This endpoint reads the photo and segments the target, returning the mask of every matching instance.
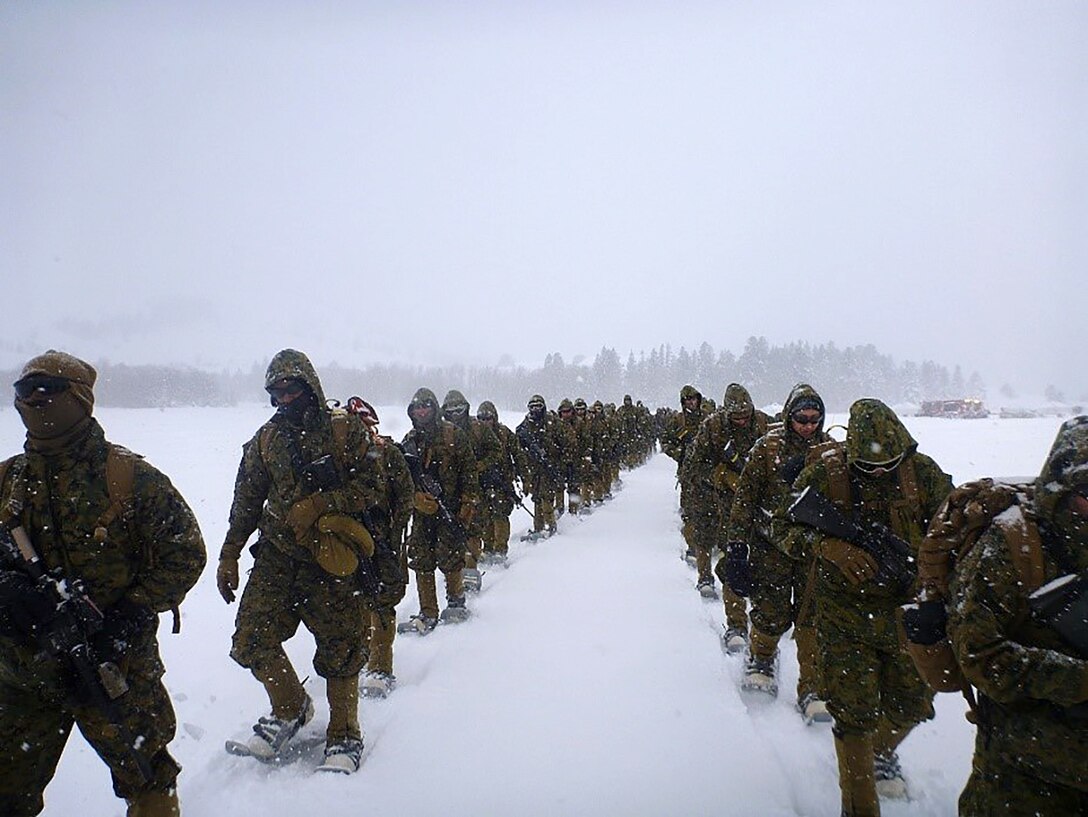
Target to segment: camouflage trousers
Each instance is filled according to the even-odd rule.
[[[180,767],[166,749],[176,732],[176,719],[169,696],[161,681],[163,670],[153,632],[129,651],[122,667],[129,689],[114,702],[131,735],[139,736],[139,750],[150,766],[154,779],[146,784],[129,749],[112,724],[97,709],[72,699],[65,684],[57,684],[58,674],[51,671],[52,681],[0,658],[0,815],[7,817],[30,817],[44,810],[43,792],[54,774],[74,723],[111,772],[114,793],[129,800],[148,790],[165,791],[174,787]]]
[[[854,609],[817,596],[816,630],[820,665],[825,669],[822,676],[823,694],[839,734],[872,734],[881,726],[904,733],[919,723],[934,716],[933,701],[934,693],[922,680],[905,648],[905,637],[897,620],[897,607],[879,611]]]
[[[431,573],[438,569],[447,574],[462,570],[465,565],[466,544],[453,530],[436,515],[428,516],[417,512],[413,514],[412,528],[408,541],[408,566],[415,571]]]
[[[766,635],[779,639],[793,625],[807,626],[812,624],[814,610],[809,591],[812,570],[810,562],[792,559],[773,546],[763,541],[755,541],[750,548],[750,562],[753,584],[750,600],[752,625]]]
[[[359,601],[354,577],[339,578],[327,573],[314,562],[294,560],[270,544],[261,543],[239,603],[230,657],[248,670],[265,666],[283,654],[282,644],[295,634],[301,622],[314,637],[317,646],[313,662],[317,674],[325,678],[343,678],[357,674],[366,663],[367,655],[365,640],[367,622]]]
[[[482,552],[487,553],[505,554],[508,550],[510,531],[510,518],[513,508],[513,502],[509,497],[496,495],[494,491],[485,493],[485,500],[481,505],[479,510],[483,521],[481,537],[482,541]]]
[[[959,814],[963,817],[1059,817],[1088,814],[1088,791],[1058,784],[1027,774],[1019,767],[1008,762],[999,751],[995,751],[988,738],[981,729],[977,736],[971,774],[959,799]],[[1014,754],[1014,747],[1003,754]]]

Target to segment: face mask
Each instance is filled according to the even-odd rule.
[[[82,420],[89,416],[85,407],[76,397],[71,389],[49,396],[32,395],[28,400],[16,399],[15,406],[18,411],[29,436],[36,439],[52,439],[62,436],[73,428]]]

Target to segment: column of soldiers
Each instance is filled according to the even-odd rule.
[[[844,443],[824,433],[825,404],[813,388],[801,383],[787,396],[779,422],[769,423],[740,385],[728,386],[721,411],[703,417],[701,394],[690,385],[681,392],[681,410],[664,425],[663,449],[678,461],[684,541],[694,552],[700,593],[713,594],[709,552],[716,544],[724,550],[716,572],[723,581],[726,619],[722,646],[731,653],[748,638],[742,688],[752,694],[777,694],[778,641],[792,627],[799,663],[797,705],[806,723],[832,721],[843,816],[879,816],[881,799],[902,799],[909,794],[896,750],[916,725],[934,716],[933,696],[907,652],[899,607],[911,597],[917,576],[914,559],[904,556],[896,571],[855,538],[799,511],[807,496],[826,498],[825,514],[859,522],[860,529],[877,530],[915,555],[952,488],[952,479],[923,452],[891,408],[872,398],[860,399],[851,405]],[[1043,626],[1028,597],[1031,590],[1054,578],[1084,574],[1088,563],[1088,417],[1064,423],[1038,480],[1012,513],[999,514],[974,534],[978,542],[954,568],[947,630],[964,675],[979,691],[972,718],[979,728],[972,774],[959,802],[962,815],[1059,815],[1088,813],[1088,780],[1083,763],[1088,721],[1081,713],[1088,702],[1088,644],[1082,615],[1062,613],[1065,629]],[[955,524],[984,511],[969,507]],[[1067,603],[1085,605],[1086,589]],[[748,629],[742,596],[752,605]],[[1034,558],[1029,581],[1023,562]]]
[[[380,434],[374,407],[355,397],[344,411],[330,405],[309,359],[290,348],[272,358],[264,383],[275,413],[244,446],[215,582],[229,604],[240,587],[240,561],[254,533],[251,570],[239,603],[230,656],[261,683],[271,710],[233,750],[263,760],[275,759],[315,715],[314,703],[282,647],[302,623],[315,639],[314,669],[323,680],[329,713],[322,771],[356,772],[364,749],[357,698],[392,691],[396,610],[414,570],[420,609],[402,628],[422,635],[468,617],[465,593],[480,589],[480,564],[505,561],[519,486],[534,501],[532,537],[555,533],[558,509],[581,514],[619,487],[619,470],[636,466],[654,450],[655,418],[628,398],[622,407],[564,400],[555,414],[534,394],[516,434],[501,424],[493,403],[483,402],[473,420],[463,393],[450,391],[441,405],[430,389],[419,389],[407,408],[413,426],[400,445]],[[694,553],[700,593],[713,597],[712,551],[721,547],[726,652],[747,651],[742,687],[756,696],[777,694],[778,642],[792,627],[800,668],[796,702],[807,723],[831,719],[844,816],[880,815],[880,799],[908,794],[896,750],[915,725],[934,716],[933,697],[905,651],[899,606],[912,595],[914,561],[893,565],[849,531],[824,524],[835,515],[856,520],[915,551],[952,491],[951,478],[923,452],[891,408],[872,398],[853,403],[843,444],[826,435],[824,402],[810,385],[792,389],[776,424],[756,408],[744,387],[730,383],[719,411],[690,385],[681,390],[681,412],[658,417],[663,450],[677,460],[685,543]],[[205,565],[205,548],[195,517],[166,476],[128,450],[109,442],[93,415],[95,369],[72,355],[52,351],[28,361],[15,385],[15,405],[26,429],[24,453],[0,463],[0,760],[0,814],[36,815],[74,724],[106,763],[130,817],[178,816],[177,763],[167,749],[177,727],[157,646],[158,614],[176,610]],[[959,805],[962,815],[1059,815],[1088,813],[1088,780],[1082,763],[1088,743],[1088,648],[1082,613],[1066,614],[1060,629],[1037,611],[1034,588],[1072,587],[1088,566],[1088,416],[1065,422],[1034,485],[1010,512],[988,516],[949,581],[948,631],[956,661],[978,692],[976,761]],[[815,519],[798,510],[814,496],[827,500]],[[446,607],[438,612],[436,569],[444,576]]]

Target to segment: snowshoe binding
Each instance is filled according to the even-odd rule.
[[[263,762],[273,763],[282,761],[289,745],[301,728],[313,718],[315,710],[312,698],[307,694],[301,710],[296,717],[284,719],[278,718],[272,715],[260,717],[252,729],[254,733],[246,742],[226,741],[226,752],[236,755],[252,757]]]
[[[898,757],[895,752],[883,755],[876,755],[874,759],[874,770],[877,793],[881,799],[898,800],[909,800],[909,795],[906,783]]]
[[[482,577],[483,573],[479,570],[475,568],[463,568],[462,572],[463,584],[465,591],[471,593],[479,593],[482,586]]]
[[[388,697],[396,686],[396,677],[390,674],[382,671],[367,671],[364,676],[360,688],[360,697],[371,699],[384,699]]]
[[[720,637],[722,651],[728,656],[742,653],[747,647],[747,634],[744,628],[730,627],[726,627]]]
[[[776,676],[776,659],[760,659],[749,655],[745,668],[745,674],[740,686],[742,692],[748,694],[748,699],[754,701],[768,701],[776,698],[778,691]]]
[[[717,599],[718,595],[715,588],[715,584],[713,579],[702,579],[697,584],[697,590],[702,598],[708,600]]]
[[[425,636],[432,632],[438,624],[437,619],[421,614],[417,614],[410,617],[410,619],[397,625],[397,632],[403,634],[416,634],[420,636]]]
[[[832,718],[826,707],[826,703],[814,693],[807,693],[801,697],[797,704],[797,707],[806,725],[830,723]]]
[[[363,741],[359,739],[346,739],[326,746],[324,754],[324,762],[316,768],[319,772],[331,772],[343,774],[351,774],[357,771],[360,766],[363,748]]]
[[[448,599],[447,606],[442,612],[440,618],[443,624],[455,624],[464,622],[469,618],[470,612],[466,606],[464,596],[456,599]]]

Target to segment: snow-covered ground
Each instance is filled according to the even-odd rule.
[[[387,700],[360,705],[368,756],[355,777],[312,776],[306,762],[275,769],[223,754],[224,739],[243,736],[267,705],[258,683],[227,657],[235,612],[218,598],[211,565],[183,604],[183,632],[175,637],[164,619],[160,638],[180,727],[172,749],[184,767],[179,786],[186,817],[390,814],[423,817],[431,815],[688,815],[838,815],[835,755],[828,728],[805,728],[793,709],[796,668],[792,643],[784,641],[780,698],[770,706],[750,713],[736,691],[742,660],[719,652],[720,602],[705,603],[694,590],[694,573],[682,560],[673,463],[661,455],[629,475],[616,499],[586,519],[561,519],[559,536],[536,545],[513,543],[509,568],[488,570],[468,624],[440,628],[428,638],[398,637],[396,652],[397,691]],[[225,529],[240,448],[271,410],[255,405],[230,409],[98,410],[109,438],[144,454],[175,481],[200,518],[213,566]],[[904,417],[923,451],[933,456],[958,482],[985,475],[1015,476],[1037,473],[1060,422],[1055,419],[957,421]],[[973,733],[958,697],[939,696],[937,719],[917,728],[900,751],[914,800],[884,806],[890,817],[951,815],[969,769]],[[105,767],[77,734],[73,736],[47,795],[46,815],[122,816],[125,804],[113,797]],[[320,733],[327,718],[321,679],[311,672],[312,641],[303,629],[287,646],[320,709],[308,731]],[[14,410],[0,410],[0,453],[14,453],[21,447],[22,429]],[[382,408],[383,430],[399,438],[408,427],[403,407]],[[414,588],[409,588],[400,617],[416,612]],[[514,510],[515,537],[530,521],[522,510]],[[504,412],[503,421],[514,426],[521,413]]]

